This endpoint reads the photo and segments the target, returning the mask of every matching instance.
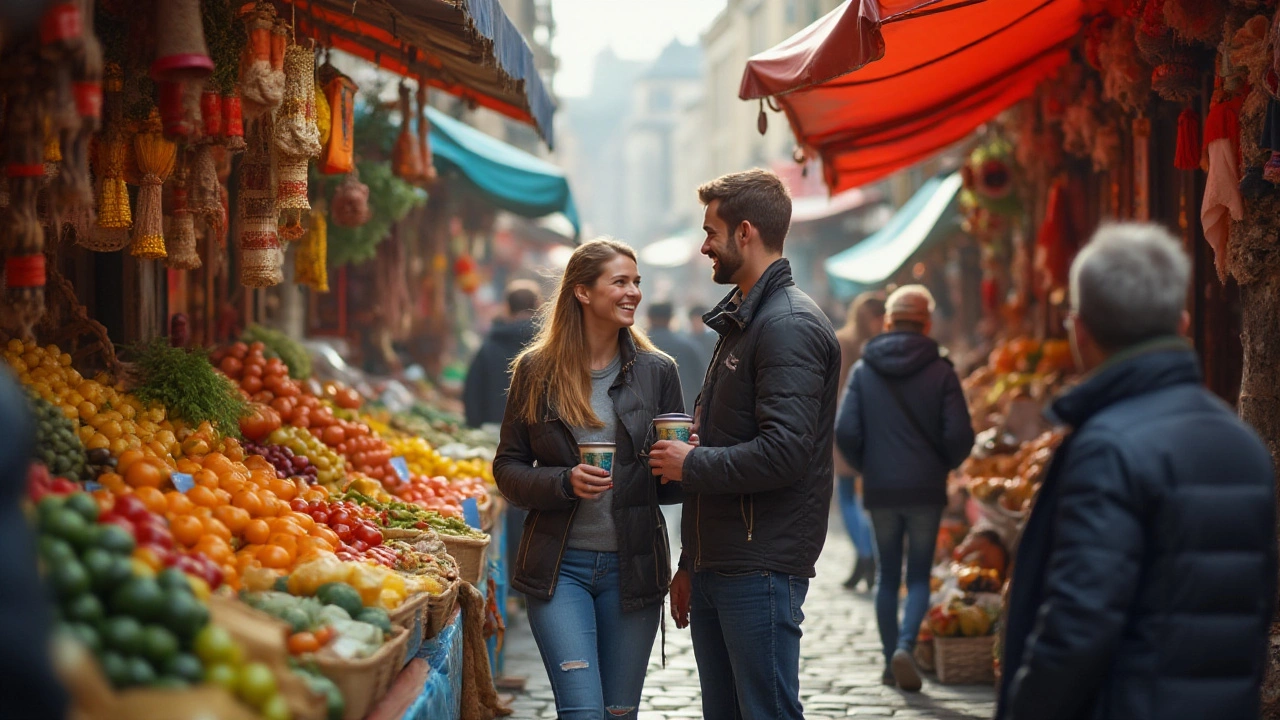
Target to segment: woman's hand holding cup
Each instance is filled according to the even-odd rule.
[[[585,464],[580,464],[571,469],[570,484],[574,493],[579,498],[585,500],[594,500],[602,493],[612,488],[613,484],[610,472],[601,468]]]

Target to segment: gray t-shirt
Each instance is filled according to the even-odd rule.
[[[573,549],[601,552],[617,552],[617,536],[612,514],[612,490],[607,490],[592,500],[579,500],[577,511],[570,530],[567,546]],[[592,388],[591,403],[594,413],[605,425],[601,428],[571,428],[578,443],[595,442],[617,442],[618,419],[609,391],[620,370],[621,359],[619,355],[604,369],[592,371]]]

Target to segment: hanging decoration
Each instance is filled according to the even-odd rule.
[[[94,220],[94,190],[90,172],[90,143],[99,126],[102,113],[102,82],[103,65],[102,48],[94,32],[92,0],[76,0],[80,22],[76,36],[65,41],[69,46],[58,68],[58,94],[61,102],[71,101],[59,115],[59,137],[62,159],[53,188],[53,195],[57,209],[55,214],[71,222],[78,240],[91,234]]]
[[[1199,117],[1194,109],[1188,105],[1179,115],[1177,125],[1177,131],[1176,150],[1174,164],[1177,169],[1186,170],[1199,169],[1202,151],[1200,137]]]
[[[1244,97],[1239,95],[1231,99],[1215,103],[1210,109],[1205,125],[1204,148],[1208,168],[1200,214],[1205,237],[1213,250],[1215,267],[1220,281],[1226,282],[1227,247],[1230,231],[1230,220],[1240,221],[1244,217],[1243,200],[1238,186],[1239,170],[1238,161],[1240,140],[1239,113]]]
[[[1143,61],[1135,40],[1135,27],[1130,18],[1115,18],[1104,34],[1097,49],[1097,55],[1103,82],[1103,98],[1118,103],[1127,113],[1142,113],[1146,108],[1151,90],[1152,71],[1149,65]]]
[[[959,202],[966,230],[982,241],[989,241],[991,237],[1001,233],[1010,226],[1010,219],[1021,212],[1021,202],[1015,190],[1014,145],[1002,136],[996,135],[987,139],[970,153],[960,170],[962,185]]]
[[[131,147],[123,131],[123,71],[116,62],[105,65],[103,86],[108,120],[103,135],[98,139],[97,148],[96,170],[98,177],[98,216],[96,224],[89,236],[79,238],[80,244],[93,251],[112,252],[122,249],[128,245],[133,222],[130,200],[124,177],[124,166]]]
[[[1074,103],[1069,106],[1064,113],[1062,126],[1064,138],[1063,147],[1067,153],[1078,157],[1087,158],[1091,156],[1097,133],[1102,124],[1098,115],[1100,108],[1098,85],[1094,78],[1090,78],[1085,82],[1084,89]]]
[[[283,65],[283,46],[279,51],[279,66],[276,62],[277,37],[285,38],[275,32],[277,19],[275,7],[271,3],[259,0],[245,20],[247,39],[240,66],[239,90],[243,103],[243,113],[250,121],[275,110],[282,101],[285,88],[285,77]]]
[[[327,274],[327,222],[322,208],[320,211],[311,213],[308,217],[308,228],[305,236],[299,245],[295,258],[295,282],[306,286],[317,292],[329,292]]]
[[[241,282],[245,287],[268,287],[283,282],[283,255],[278,234],[278,215],[275,186],[272,169],[271,156],[274,134],[270,114],[251,122],[246,141],[248,146],[241,164],[240,221],[241,226],[239,238]]]
[[[10,95],[7,115],[6,170],[10,191],[9,227],[5,257],[5,285],[6,297],[13,311],[19,334],[23,340],[34,340],[33,329],[44,314],[45,258],[43,251],[45,243],[45,229],[38,217],[37,197],[44,174],[39,107],[34,96],[24,85],[19,84],[17,91]],[[34,75],[34,63],[24,58],[23,62]]]
[[[321,85],[315,82],[314,87],[313,100],[316,110],[315,117],[316,125],[319,135],[319,141],[323,149],[329,143],[332,119],[328,100]]]
[[[351,173],[347,174],[337,188],[333,198],[331,214],[334,224],[340,227],[355,228],[362,226],[370,219],[369,197],[370,191],[369,187],[360,181],[358,170],[353,169]]]
[[[283,224],[279,235],[288,240],[300,239],[305,231],[302,225],[302,213],[309,210],[307,177],[310,160],[320,154],[319,132],[315,124],[314,93],[314,56],[311,50],[295,44],[288,48],[285,55],[286,91],[275,125],[275,149],[278,154],[277,204],[283,215]]]
[[[201,260],[198,253],[194,217],[188,206],[188,189],[189,169],[185,159],[174,173],[171,222],[166,242],[167,259],[165,264],[170,268],[180,270],[192,270],[201,267]]]
[[[410,100],[410,90],[407,84],[402,81],[399,86],[399,106],[402,126],[392,149],[392,166],[395,176],[411,184],[420,180],[423,175],[423,158],[417,136],[410,130],[412,115]]]
[[[324,146],[320,164],[320,171],[324,174],[339,174],[350,173],[354,167],[354,108],[357,86],[352,80],[339,72],[327,62],[320,69],[320,78],[325,88],[331,119],[331,127],[328,139]]]
[[[418,144],[421,154],[421,172],[418,184],[423,187],[427,187],[435,183],[437,179],[437,171],[435,167],[430,142],[430,125],[426,115],[427,99],[427,93],[425,84],[419,81],[416,98],[417,102],[417,114]]]
[[[1226,5],[1220,0],[1166,0],[1163,10],[1164,20],[1177,37],[1188,43],[1198,43],[1210,46],[1216,45],[1221,36],[1226,15]]]
[[[458,256],[454,264],[454,273],[457,286],[463,293],[470,295],[477,291],[482,282],[477,270],[477,266],[474,260],[469,254],[463,253]]]
[[[214,71],[214,62],[209,56],[204,34],[200,0],[164,0],[156,5],[156,28],[160,29],[156,36],[156,57],[150,69],[152,78],[159,82],[200,84]]]
[[[131,252],[134,256],[145,259],[158,259],[166,257],[163,233],[162,186],[173,171],[178,147],[164,137],[158,111],[153,109],[134,141],[139,173],[141,174],[138,198],[137,218],[133,230],[133,243]]]

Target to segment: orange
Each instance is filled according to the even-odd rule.
[[[299,539],[298,544],[298,559],[303,560],[312,558],[317,554],[323,552],[332,552],[335,546],[330,544],[327,540],[317,537],[308,537]]]
[[[202,538],[205,532],[203,523],[199,518],[189,515],[184,515],[173,518],[170,522],[170,529],[173,536],[176,541],[187,547],[195,546]]]
[[[201,468],[196,470],[193,474],[193,478],[196,484],[211,489],[219,487],[219,479],[217,474],[210,470]]]
[[[204,506],[195,506],[190,514],[202,520],[213,517],[213,512],[212,508]]]
[[[162,515],[168,511],[168,503],[164,493],[155,487],[146,486],[136,488],[135,495],[151,512]]]
[[[269,538],[268,545],[280,547],[284,548],[292,554],[296,553],[298,546],[298,537],[280,532],[275,532]]]
[[[228,475],[235,471],[235,464],[230,461],[227,457],[220,453],[214,452],[205,457],[203,463],[204,467],[216,473],[220,478]]]
[[[274,469],[269,470],[253,469],[251,472],[251,481],[260,488],[264,489],[268,489],[273,481],[277,480]]]
[[[252,518],[248,512],[240,508],[228,505],[224,505],[214,509],[213,516],[230,530],[232,534],[238,535],[242,533]]]
[[[193,502],[184,493],[177,491],[171,491],[165,494],[167,505],[167,510],[170,515],[186,515],[191,513],[195,506]]]
[[[115,502],[115,495],[109,488],[105,488],[93,492],[92,494],[99,507],[100,513],[104,514],[111,511]]]
[[[177,468],[179,472],[195,475],[199,473],[203,469],[201,465],[188,458],[184,458],[177,461]]]
[[[252,455],[247,457],[243,464],[251,471],[269,471],[273,477],[275,470],[274,466],[265,458],[259,455]]]
[[[267,542],[270,536],[271,530],[266,520],[254,519],[246,524],[243,531],[243,536],[246,541],[252,544],[262,544]]]
[[[158,572],[163,569],[163,560],[157,555],[155,551],[148,547],[139,547],[133,551],[132,557],[142,562],[153,570]]]
[[[223,539],[205,535],[196,545],[194,549],[203,554],[211,560],[220,565],[229,562],[234,558],[234,554],[229,544]]]
[[[124,474],[126,484],[136,489],[141,487],[158,488],[166,484],[169,479],[169,472],[165,469],[161,469],[162,465],[153,459],[144,459],[130,465]]]
[[[204,519],[203,524],[206,536],[211,536],[219,538],[225,541],[229,541],[232,537],[232,533],[226,525],[216,518],[216,508],[215,510],[215,517]]]
[[[299,525],[294,522],[287,516],[272,518],[274,519],[268,521],[274,533],[287,536],[297,537],[306,537],[309,533]]]
[[[234,495],[231,502],[234,506],[245,510],[255,517],[262,517],[265,513],[265,504],[262,499],[256,492],[249,490],[242,490]]]
[[[97,481],[106,489],[118,494],[124,493],[128,488],[123,477],[116,473],[106,473],[99,476]]]
[[[218,505],[218,499],[214,492],[208,488],[201,486],[194,487],[187,493],[189,498],[195,505],[207,508],[211,508]]]
[[[292,565],[293,559],[288,551],[284,548],[277,546],[268,545],[260,549],[257,553],[257,558],[262,564],[265,567],[273,569],[287,569]]]
[[[234,494],[246,489],[250,489],[246,480],[238,473],[220,477],[219,484],[220,488]]]
[[[314,519],[306,513],[291,512],[284,517],[303,529],[306,534],[310,534],[316,524]]]
[[[332,547],[337,547],[341,541],[337,534],[327,526],[317,524],[311,531],[311,536],[323,540]]]
[[[297,495],[298,490],[293,481],[287,479],[273,478],[268,482],[268,487],[275,496],[283,501],[288,502],[294,499]]]
[[[227,505],[231,504],[233,494],[224,489],[214,489],[213,492],[218,501],[218,505]]]

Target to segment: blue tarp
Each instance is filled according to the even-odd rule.
[[[829,258],[824,264],[833,294],[842,299],[848,299],[863,291],[883,286],[921,249],[954,232],[958,227],[957,198],[962,182],[958,172],[930,179],[900,208],[883,228],[855,245]]]
[[[435,165],[439,171],[457,170],[496,207],[527,217],[538,217],[560,212],[573,224],[576,238],[581,231],[579,218],[565,172],[560,168],[471,127],[428,106],[427,112],[431,127],[430,137]]]

